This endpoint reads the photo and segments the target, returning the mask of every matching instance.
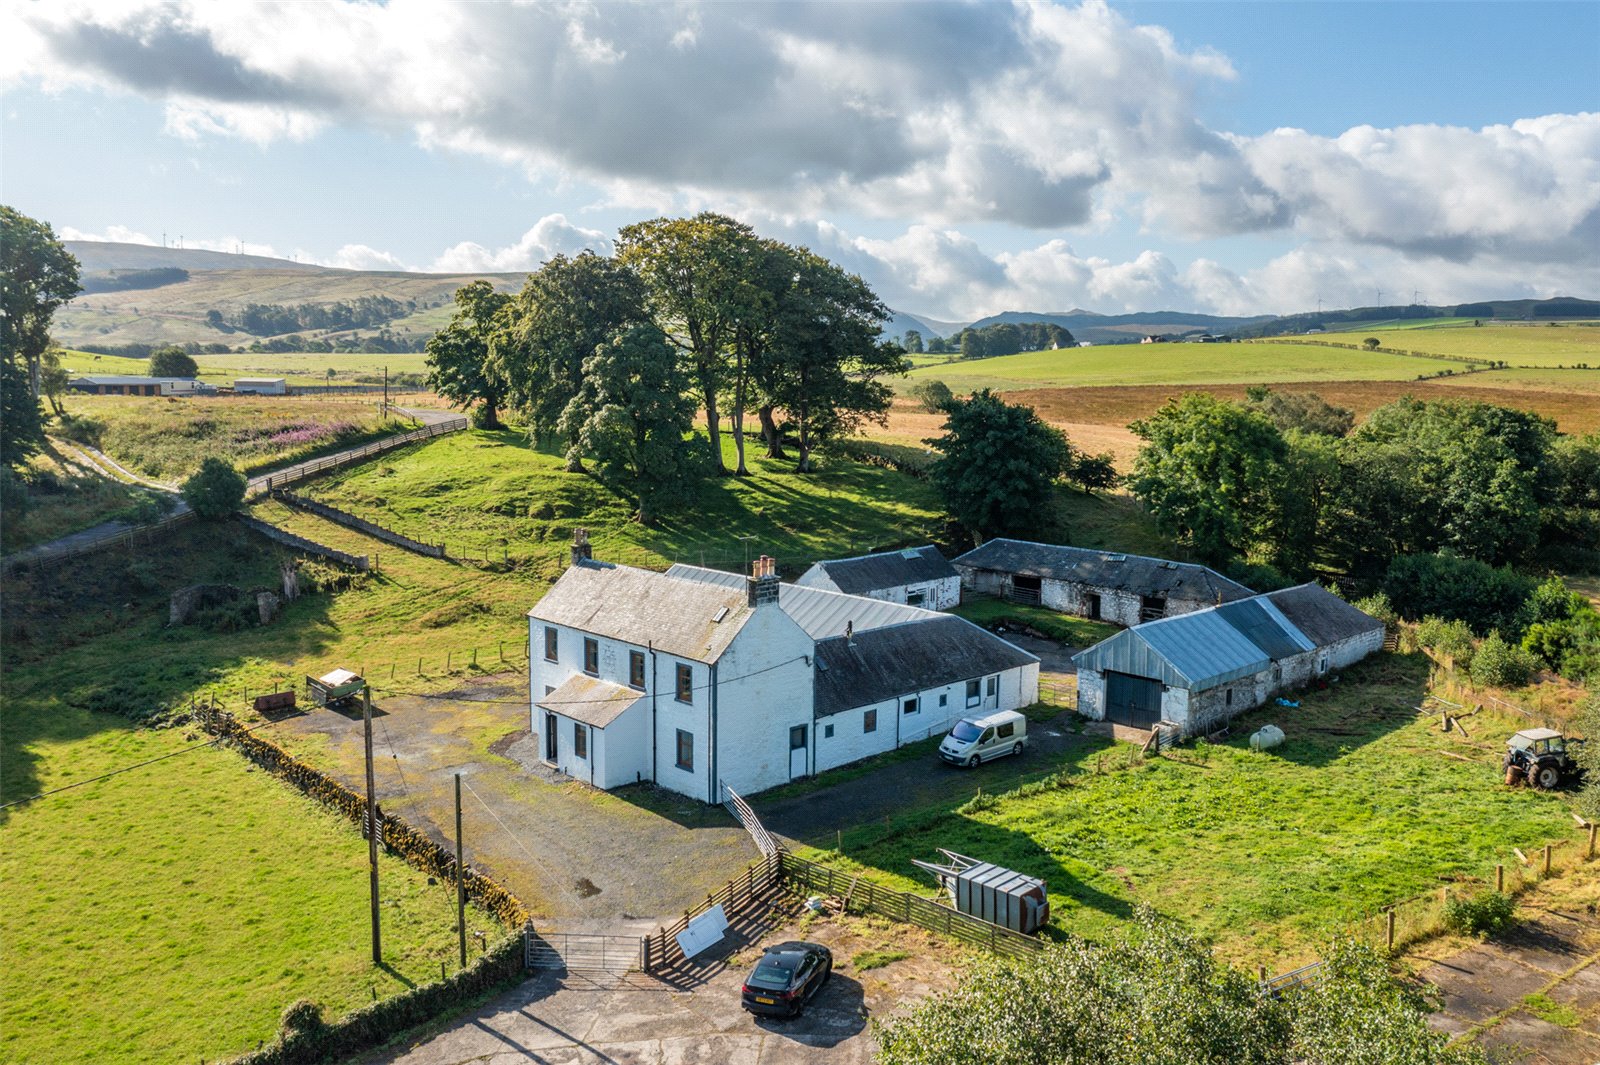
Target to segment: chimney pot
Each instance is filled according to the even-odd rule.
[[[584,561],[592,560],[592,549],[589,538],[589,531],[585,528],[575,528],[570,554],[571,565],[577,565]]]
[[[748,606],[755,607],[770,603],[775,604],[779,599],[779,579],[776,572],[775,562],[771,557],[763,555],[752,563],[751,576],[747,579],[748,589]]]

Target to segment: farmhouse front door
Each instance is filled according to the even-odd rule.
[[[554,714],[547,712],[544,719],[544,733],[545,761],[553,764],[558,761],[557,728],[557,720]]]
[[[808,725],[799,725],[790,729],[790,780],[807,775],[808,769]]]
[[[1161,683],[1156,680],[1113,671],[1105,673],[1106,695],[1106,718],[1113,722],[1143,729],[1149,729],[1160,720],[1161,696]]]

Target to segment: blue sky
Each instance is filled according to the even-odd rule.
[[[1379,289],[1440,303],[1500,296],[1600,296],[1600,3],[1125,3],[1119,4],[449,5],[399,0],[386,5],[14,4],[0,12],[0,196],[70,236],[127,238],[273,253],[368,269],[527,270],[556,252],[607,246],[618,225],[657,214],[724,209],[773,236],[808,244],[863,274],[894,307],[959,320],[1008,309],[1187,310],[1259,314],[1374,301]]]

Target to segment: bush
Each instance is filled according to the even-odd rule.
[[[170,346],[153,351],[149,361],[149,372],[151,376],[160,377],[193,378],[198,375],[198,366],[194,359],[181,348],[174,346]]]
[[[1464,621],[1448,620],[1435,616],[1430,616],[1423,619],[1416,629],[1417,642],[1423,647],[1450,658],[1463,668],[1470,666],[1474,651],[1474,644],[1471,631]]]
[[[1383,622],[1388,626],[1393,626],[1399,621],[1399,616],[1386,593],[1380,591],[1369,596],[1355,601],[1352,605],[1368,615]]]
[[[1535,655],[1518,645],[1508,644],[1496,630],[1484,639],[1473,654],[1470,669],[1472,680],[1476,685],[1498,687],[1519,687],[1527,683],[1538,665]]]
[[[206,457],[198,471],[185,482],[182,488],[183,497],[199,517],[210,519],[225,518],[238,510],[243,500],[247,485],[246,479],[228,463],[216,457]]]
[[[1465,620],[1479,635],[1493,630],[1518,631],[1517,622],[1533,587],[1531,579],[1506,567],[1497,568],[1479,561],[1446,554],[1397,555],[1389,565],[1382,588],[1404,618],[1413,619],[1429,616]]]
[[[1514,902],[1508,895],[1495,891],[1486,891],[1470,899],[1452,898],[1447,900],[1444,910],[1444,922],[1451,930],[1467,934],[1483,936],[1490,935],[1510,925],[1514,915]]]
[[[952,391],[942,380],[932,379],[912,385],[908,393],[919,402],[923,410],[930,413],[937,413],[954,398]]]

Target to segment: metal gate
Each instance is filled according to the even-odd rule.
[[[1109,721],[1142,729],[1150,729],[1160,720],[1162,684],[1156,680],[1113,671],[1105,673],[1106,695],[1106,717]]]
[[[530,928],[525,933],[525,964],[528,969],[549,970],[625,972],[643,969],[643,942],[642,937],[536,931]]]

